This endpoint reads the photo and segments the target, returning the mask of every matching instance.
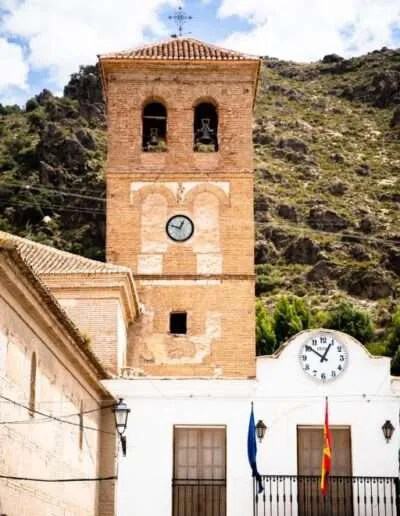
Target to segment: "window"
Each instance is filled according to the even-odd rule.
[[[153,102],[145,105],[143,112],[143,136],[142,147],[144,152],[163,152],[167,150],[166,138],[167,130],[167,112],[165,106],[158,102]]]
[[[195,107],[194,116],[194,151],[199,152],[213,152],[218,151],[218,118],[217,111],[214,105],[210,103],[200,103]]]
[[[36,400],[36,378],[37,362],[36,353],[33,351],[31,361],[30,382],[29,405],[29,413],[32,418],[35,414]]]
[[[213,515],[226,516],[226,427],[180,427],[174,426],[173,508],[173,516],[185,516],[189,514],[193,516],[208,516]]]
[[[174,312],[170,314],[170,333],[173,334],[186,334],[187,332],[187,313],[185,312]]]

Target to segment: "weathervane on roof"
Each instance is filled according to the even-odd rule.
[[[171,34],[171,37],[180,37],[184,34],[183,31],[184,27],[187,22],[187,21],[192,20],[192,16],[186,14],[182,6],[179,6],[176,11],[174,15],[168,16],[168,19],[172,20],[176,23],[178,30],[178,34]],[[186,33],[189,34],[191,33]]]

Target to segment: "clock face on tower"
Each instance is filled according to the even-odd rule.
[[[329,333],[318,332],[312,335],[303,345],[300,349],[299,359],[301,367],[305,373],[319,381],[324,382],[334,380],[342,374],[347,366],[348,356],[346,347]]]
[[[184,242],[191,238],[193,234],[194,230],[194,225],[191,219],[185,215],[173,215],[168,221],[166,225],[166,231],[168,235],[173,241],[180,242]]]

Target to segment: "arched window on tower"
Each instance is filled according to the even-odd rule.
[[[143,110],[143,123],[142,132],[143,136],[142,147],[143,151],[150,152],[165,152],[167,149],[167,143],[166,139],[167,135],[167,112],[165,106],[159,102],[152,102],[147,104],[146,104]]]
[[[199,152],[214,152],[218,151],[218,116],[216,108],[213,104],[204,102],[197,105],[194,110],[194,151]]]
[[[29,413],[32,418],[35,414],[36,404],[36,381],[37,361],[36,352],[33,352],[31,359],[30,381],[29,398]]]

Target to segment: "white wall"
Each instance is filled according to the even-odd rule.
[[[400,382],[389,377],[389,359],[371,357],[360,344],[348,336],[335,332],[336,336],[344,341],[349,353],[349,363],[346,371],[331,383],[319,384],[301,370],[298,356],[301,345],[310,335],[310,331],[301,333],[282,347],[278,355],[257,358],[257,380],[189,379],[158,379],[140,378],[129,380],[114,380],[103,382],[113,394],[123,397],[132,410],[127,431],[128,453],[126,458],[120,457],[119,472],[118,516],[171,516],[172,509],[173,426],[181,424],[202,425],[227,425],[227,515],[232,516],[252,515],[252,487],[250,470],[247,459],[247,432],[251,400],[253,400],[256,420],[263,419],[268,428],[265,439],[258,449],[258,462],[260,474],[297,474],[296,425],[323,425],[325,396],[329,397],[330,425],[351,425],[353,474],[372,476],[396,476],[398,471],[398,451],[400,442],[399,417]],[[396,426],[393,438],[388,444],[384,441],[381,427],[387,418]]]

